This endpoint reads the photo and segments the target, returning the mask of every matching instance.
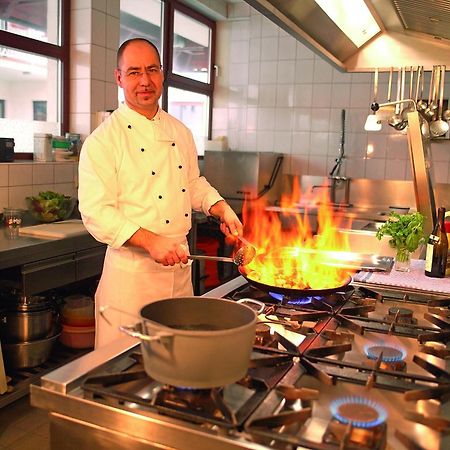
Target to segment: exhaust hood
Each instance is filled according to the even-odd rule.
[[[364,1],[381,30],[358,48],[325,12],[315,0],[244,0],[249,4],[288,33],[328,60],[340,70],[349,72],[372,71],[376,67],[382,68],[422,65],[427,70],[431,70],[432,66],[438,64],[450,67],[450,0],[364,0]],[[342,4],[351,9],[345,0],[341,0]]]

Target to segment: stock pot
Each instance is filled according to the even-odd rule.
[[[246,375],[254,341],[257,316],[255,310],[244,304],[224,299],[201,297],[184,297],[157,300],[143,307],[140,312],[140,323],[134,326],[120,328],[124,332],[140,339],[145,371],[153,379],[173,386],[204,389],[222,386],[236,382]]]

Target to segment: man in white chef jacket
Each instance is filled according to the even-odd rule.
[[[99,241],[108,244],[102,275],[96,294],[96,349],[120,337],[119,324],[135,323],[141,307],[157,299],[193,295],[186,237],[191,227],[191,209],[220,218],[222,233],[227,234],[242,235],[242,224],[231,208],[199,172],[196,148],[191,131],[178,120],[159,108],[158,102],[161,95],[164,80],[158,49],[146,39],[132,39],[122,44],[117,53],[116,83],[124,90],[125,102],[85,140],[80,156],[79,169],[79,207],[85,227]],[[103,305],[113,307],[105,311],[109,324],[98,314]],[[120,314],[116,309],[127,312]]]

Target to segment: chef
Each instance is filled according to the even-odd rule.
[[[192,134],[187,127],[159,107],[158,102],[161,95],[164,79],[158,50],[149,40],[137,38],[123,42],[117,53],[116,83],[123,89],[125,100],[116,111],[87,137],[81,151],[79,166],[79,207],[84,225],[97,240],[108,245],[101,277],[96,293],[96,349],[120,337],[119,325],[136,322],[141,307],[155,299],[193,295],[186,237],[191,227],[191,210],[200,211],[220,219],[222,232],[226,235],[242,235],[242,225],[233,210],[199,172],[197,153]],[[108,322],[98,314],[105,305],[111,307],[105,311]]]

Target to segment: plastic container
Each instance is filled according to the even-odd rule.
[[[54,161],[54,158],[52,146],[52,134],[44,133],[34,133],[34,145],[33,158],[35,161],[46,162],[50,162]]]
[[[60,342],[64,345],[71,348],[82,349],[90,348],[94,347],[95,341],[95,326],[87,327],[75,327],[62,324],[62,331],[60,337]]]
[[[74,327],[89,327],[95,324],[94,302],[90,297],[81,295],[73,295],[64,298],[64,305],[61,312],[61,322],[62,324]]]
[[[63,161],[69,159],[73,154],[71,150],[70,151],[71,144],[67,138],[60,136],[54,136],[52,140],[52,145],[54,157],[54,161]]]

